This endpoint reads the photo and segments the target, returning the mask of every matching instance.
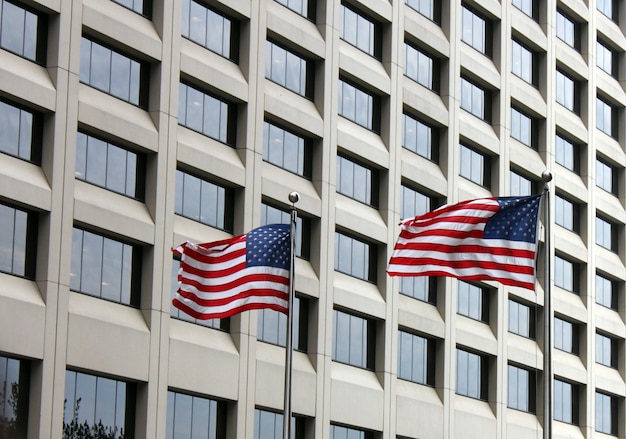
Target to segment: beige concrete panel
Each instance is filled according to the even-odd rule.
[[[397,434],[408,437],[431,438],[440,438],[444,437],[444,419],[443,415],[444,409],[443,404],[438,395],[436,390],[427,386],[423,386],[398,379],[396,382],[396,411],[395,415],[396,429]]]
[[[40,167],[22,160],[4,154],[0,154],[0,196],[33,206],[39,209],[49,211],[51,208],[51,189]]]
[[[263,194],[269,196],[283,204],[291,205],[288,200],[289,193],[296,190],[300,195],[300,199],[296,206],[298,210],[317,217],[321,217],[321,199],[314,186],[311,181],[291,173],[268,162],[263,162],[263,166],[262,171],[263,175],[262,180],[262,188]]]
[[[203,243],[216,241],[229,238],[234,236],[228,233],[193,220],[178,215],[174,215],[174,232],[172,246],[177,246],[188,240],[197,243]]]
[[[382,218],[379,211],[362,203],[340,194],[337,194],[335,201],[335,206],[336,224],[341,227],[347,228],[358,235],[364,230],[368,230],[367,237],[369,241],[375,240],[382,244],[387,242],[387,227]]]
[[[466,74],[480,85],[485,86],[491,90],[499,90],[501,82],[501,78],[500,74],[492,60],[484,56],[478,54],[474,48],[466,44],[460,45],[460,64],[462,73]]]
[[[554,111],[555,123],[557,128],[573,137],[577,140],[584,144],[588,144],[588,129],[582,122],[581,118],[564,107],[557,103],[552,105],[552,110]]]
[[[547,105],[540,91],[517,76],[512,75],[509,81],[511,100],[514,101],[517,107],[522,107],[530,115],[537,117],[546,118],[547,114]]]
[[[557,39],[556,44],[558,48],[563,50],[555,50],[556,58],[556,67],[571,76],[578,80],[588,80],[589,76],[589,67],[586,61],[579,52],[572,48],[564,42]],[[551,74],[556,75],[556,71]]]
[[[44,336],[46,320],[45,310],[45,304],[35,282],[11,275],[0,273],[0,352],[10,352],[32,358],[43,358],[44,352]]]
[[[230,334],[174,319],[170,319],[169,376],[167,385],[171,388],[185,390],[237,401],[239,384],[238,380],[239,360],[239,354]]]
[[[623,259],[617,254],[610,250],[604,248],[600,246],[596,246],[595,256],[594,259],[598,268],[613,276],[620,277],[624,277],[625,268],[624,266]]]
[[[569,317],[575,321],[582,322],[586,322],[587,310],[579,296],[568,291],[563,290],[555,286],[553,289],[553,296],[554,310],[556,314],[564,315]]]
[[[70,292],[69,301],[68,335],[67,346],[67,366],[82,368],[147,382],[149,365],[150,347],[150,334],[140,310],[101,299],[78,293]]]
[[[158,134],[155,126],[148,112],[84,84],[79,84],[78,118],[79,122],[112,134],[127,141],[151,151],[158,151]]]
[[[448,204],[453,204],[460,201],[470,199],[488,197],[493,196],[489,189],[485,188],[474,183],[469,180],[464,178],[457,179],[458,185],[457,189],[459,193],[455,199],[449,197],[447,201]]]
[[[460,439],[488,437],[497,437],[496,430],[497,423],[494,415],[488,403],[480,400],[456,395],[454,399],[454,438]]]
[[[574,197],[577,200],[584,203],[588,198],[590,192],[580,176],[560,166],[556,166],[552,170],[554,177],[554,181],[559,182],[558,187],[560,190],[564,189],[567,194]]]
[[[235,185],[242,187],[245,185],[245,169],[237,150],[222,143],[181,126],[178,126],[176,160],[209,175],[214,175]]]
[[[249,93],[248,84],[238,65],[218,55],[187,39],[181,39],[180,68],[182,75],[187,74],[205,83],[219,88],[222,92],[226,93],[240,102],[247,102]]]
[[[539,438],[543,434],[543,430],[539,420],[538,416],[531,413],[526,413],[519,410],[506,409],[506,421],[505,430],[507,439],[518,439]]]
[[[594,135],[594,143],[597,151],[602,156],[605,162],[608,158],[609,163],[614,163],[622,167],[626,165],[626,155],[621,147],[620,143],[613,138],[598,130],[595,130]],[[595,175],[595,161],[593,164],[593,175]],[[596,192],[602,192],[601,190]]]
[[[502,17],[502,8],[498,0],[474,0],[471,4],[472,6],[481,10],[481,12],[485,14],[492,19],[500,20]]]
[[[552,439],[583,439],[587,437],[583,432],[579,426],[560,422],[553,422],[552,424],[553,428],[552,433]]]
[[[493,356],[497,355],[497,341],[489,325],[458,314],[455,319],[456,323],[455,334],[457,344],[480,351]]]
[[[508,140],[509,151],[511,164],[514,164],[525,172],[530,174],[539,180],[542,173],[546,168],[542,158],[538,152],[514,139],[510,137],[506,140]]]
[[[401,173],[403,178],[406,178],[418,184],[423,186],[429,190],[441,195],[446,194],[448,182],[439,165],[407,150],[403,149],[401,153],[402,154],[401,163]]]
[[[511,18],[510,22],[512,27],[512,33],[515,38],[520,40],[531,48],[536,51],[546,52],[548,49],[548,39],[541,26],[538,22],[531,18],[519,9],[515,7],[509,9],[511,12]]]
[[[500,150],[500,142],[492,126],[469,113],[463,110],[459,112],[459,131],[462,138],[470,141],[473,145],[478,147],[493,154],[499,154]]]
[[[587,371],[579,356],[570,354],[554,348],[552,355],[553,365],[553,372],[556,377],[566,378],[566,379],[585,384],[587,383]]]
[[[588,256],[586,247],[580,235],[573,233],[562,227],[552,227],[551,230],[553,234],[555,247],[560,251],[581,261],[586,261]]]
[[[622,223],[626,222],[626,210],[625,210],[621,200],[608,192],[600,189],[594,192],[594,200],[596,209],[600,212]]]
[[[377,94],[389,96],[391,91],[391,82],[388,74],[384,68],[382,63],[374,58],[364,53],[357,48],[342,40],[339,41],[339,66],[340,74],[348,77],[352,80],[367,86],[367,89],[372,91]]]
[[[339,149],[343,149],[363,158],[366,161],[377,168],[383,167],[388,169],[389,159],[389,153],[380,136],[340,116],[337,121],[337,144]]]
[[[383,421],[383,390],[376,376],[373,372],[332,361],[329,373],[331,382],[330,395],[330,418],[332,423],[338,423],[350,425],[356,425],[362,428],[381,431]]]
[[[46,110],[53,111],[56,109],[56,90],[47,71],[44,67],[36,65],[26,59],[22,58],[7,51],[3,50],[0,53],[0,84],[2,84],[2,94],[7,94]]]
[[[60,12],[60,7],[61,0],[34,0],[38,4],[56,12]]]
[[[284,381],[285,349],[268,343],[258,342],[256,346],[256,354],[255,405],[282,410],[284,397]],[[306,354],[294,351],[292,359],[292,409],[294,413],[307,416],[315,416],[316,396],[316,373],[309,359]]]
[[[314,103],[306,98],[300,96],[269,80],[265,81],[265,111],[285,121],[300,130],[305,130],[314,136],[319,138],[323,137],[323,121]]]
[[[623,339],[626,338],[626,329],[619,313],[612,309],[600,305],[596,305],[593,309],[594,319],[596,328],[604,332],[607,332],[618,337]]]
[[[130,12],[123,7],[113,2],[97,0],[83,0],[83,9],[82,18],[84,27],[91,29],[101,35],[105,40],[112,37],[126,46],[136,53],[140,53],[142,59],[148,57],[156,61],[161,61],[161,40],[152,22],[138,14]]]
[[[431,121],[440,126],[447,126],[449,119],[449,113],[447,108],[440,96],[428,90],[416,82],[404,77],[402,82],[403,90],[403,103],[418,112],[422,118]]]
[[[299,258],[295,258],[295,290],[313,297],[319,297],[320,291],[320,281],[311,263],[311,262]]]
[[[88,183],[76,180],[75,184],[74,219],[79,222],[92,225],[102,229],[110,231],[147,244],[154,244],[154,223],[145,205],[138,201]]]
[[[623,398],[626,394],[626,385],[623,378],[620,374],[618,370],[608,367],[598,366],[594,371],[594,383],[596,388]]]
[[[401,294],[397,294],[398,306],[398,326],[401,327],[411,329],[438,337],[443,339],[445,336],[445,323],[437,308],[429,304],[409,297]]]
[[[559,7],[563,8],[578,21],[582,22],[586,22],[589,13],[589,9],[583,0],[559,0]]]
[[[289,41],[288,45],[296,45],[299,51],[304,51],[315,58],[321,59],[325,58],[325,42],[316,25],[309,20],[297,14],[285,14],[285,7],[277,2],[267,2],[267,27],[268,33],[272,33],[280,36],[280,40],[285,39]]]
[[[543,361],[543,354],[536,341],[507,332],[506,349],[508,360],[522,365],[537,369],[542,369]]]
[[[626,37],[619,27],[615,25],[615,23],[606,17],[602,14],[596,14],[596,19],[602,21],[602,26],[598,26],[597,33],[604,38],[602,39],[608,40],[616,46],[623,51],[626,50]]]
[[[251,8],[249,2],[242,2],[239,0],[219,0],[219,2],[225,7],[231,10],[231,12],[237,16],[244,17],[250,19],[251,13]]]
[[[358,310],[375,318],[380,319],[385,319],[385,302],[379,290],[376,285],[339,272],[335,271],[333,280],[334,290],[334,304],[346,308],[354,310]]]
[[[603,70],[599,68],[595,77],[596,81],[596,86],[598,90],[598,95],[609,98],[611,102],[619,106],[623,105],[626,100],[626,92],[618,81]],[[595,106],[595,98],[593,102]]]
[[[405,13],[404,20],[405,28],[405,32],[409,33],[411,37],[421,42],[427,46],[429,51],[441,58],[450,58],[450,42],[440,26],[416,11],[409,7],[404,8]]]

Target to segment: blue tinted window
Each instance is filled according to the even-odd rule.
[[[0,0],[0,47],[27,59],[41,64],[45,63],[47,33],[47,22],[46,17],[42,14],[29,9],[17,2],[13,3],[6,0]]]
[[[223,143],[233,146],[235,142],[235,133],[236,117],[235,112],[236,108],[235,104],[229,103],[221,99],[182,83],[179,84],[179,115],[178,120],[179,124]]]
[[[231,19],[223,14],[205,6],[203,3],[192,0],[182,0],[182,36],[222,56],[235,62],[238,62],[238,39],[239,29],[238,22]]]

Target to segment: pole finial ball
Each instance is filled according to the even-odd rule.
[[[552,174],[549,170],[545,170],[544,172],[543,170],[542,177],[541,175],[543,181],[547,183],[548,182],[549,182],[553,179],[553,175]]]
[[[294,191],[289,194],[289,201],[292,203],[296,203],[300,200],[300,196],[299,193]]]

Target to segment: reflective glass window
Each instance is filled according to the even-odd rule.
[[[555,379],[553,386],[554,399],[553,400],[554,419],[558,421],[570,424],[576,424],[578,421],[578,395],[577,388],[574,384],[557,379]]]
[[[487,399],[488,382],[487,371],[487,359],[479,354],[456,348],[456,393],[468,397],[485,400]]]
[[[617,435],[619,430],[619,408],[620,402],[618,397],[596,391],[595,396],[595,429],[596,431],[610,435]]]
[[[457,313],[476,320],[485,322],[489,321],[489,301],[488,291],[485,289],[469,283],[458,280],[457,305]]]
[[[511,40],[512,48],[511,61],[512,59],[512,73],[524,80],[527,83],[535,85],[536,81],[534,71],[535,67],[534,64],[534,55],[531,50],[516,40]]]
[[[194,396],[168,390],[167,401],[166,439],[215,439],[227,437],[226,424],[226,406],[224,402],[200,396]]]
[[[437,60],[422,50],[405,42],[404,47],[405,60],[404,71],[405,76],[434,92],[438,92],[438,81],[439,77]]]
[[[596,216],[596,244],[614,252],[618,252],[618,226],[612,222],[602,217]]]
[[[34,280],[36,268],[37,228],[37,214],[5,204],[0,204],[0,227],[3,232],[0,236],[0,272],[6,273]]]
[[[272,123],[264,121],[263,144],[263,159],[268,162],[280,167],[288,171],[310,179],[312,175],[312,164],[311,141],[299,135],[278,126]]]
[[[0,48],[4,49],[31,61],[41,64],[45,64],[47,36],[47,20],[45,15],[27,7],[21,2],[13,2],[5,0],[0,0]]]
[[[377,24],[373,20],[356,10],[341,3],[340,10],[340,38],[368,54],[375,57],[380,58],[381,54],[379,29]]]
[[[332,359],[335,361],[366,369],[373,369],[374,363],[374,329],[375,323],[368,319],[337,310],[333,310],[333,342]]]
[[[378,132],[380,128],[379,113],[379,100],[376,96],[353,85],[343,80],[339,80],[338,97],[338,111],[340,115],[372,131]]]
[[[271,41],[266,41],[266,48],[265,77],[270,80],[302,96],[313,98],[313,74],[312,63],[299,55]]]
[[[510,332],[524,337],[534,339],[535,335],[535,315],[534,308],[516,301],[509,299],[508,303],[509,305],[508,320],[509,318],[508,331]]]
[[[239,34],[239,23],[222,13],[208,7],[204,3],[193,0],[182,0],[182,23],[181,32],[182,36],[232,61],[238,62]]]
[[[556,162],[570,171],[578,173],[579,166],[578,165],[578,146],[573,142],[557,134],[555,138]]]
[[[114,2],[119,4],[141,15],[143,15],[149,18],[151,17],[152,7],[152,0],[113,0]]]
[[[337,155],[337,192],[373,207],[377,207],[378,201],[377,191],[378,187],[378,180],[376,171],[360,164],[343,156]]]
[[[479,185],[487,187],[489,186],[489,175],[490,169],[488,157],[475,150],[464,145],[460,145],[461,154],[460,155],[460,175]]]
[[[617,282],[599,274],[596,274],[595,279],[595,291],[596,303],[611,309],[618,310],[618,289]]]
[[[40,162],[43,118],[40,114],[10,103],[0,100],[0,152],[15,157],[38,164]]]
[[[536,381],[534,372],[524,368],[509,364],[508,367],[508,386],[507,397],[508,407],[525,412],[535,413],[535,393]]]
[[[376,282],[376,246],[340,232],[335,232],[335,270],[358,278],[364,280],[372,282]]]
[[[434,340],[429,338],[403,331],[398,331],[398,378],[421,384],[434,385],[435,375],[435,349]]]
[[[436,162],[438,159],[438,133],[437,129],[422,121],[407,114],[403,114],[403,127],[402,146],[408,150],[413,152],[423,157]]]
[[[490,55],[490,47],[488,44],[488,39],[492,37],[488,33],[488,24],[486,19],[471,9],[465,6],[462,6],[462,30],[461,37],[462,41],[466,43],[481,53],[486,55]]]
[[[579,349],[578,344],[578,327],[572,322],[556,317],[554,319],[554,348],[573,354],[577,354]]]
[[[460,104],[461,108],[482,120],[489,121],[487,105],[487,92],[479,86],[462,77],[461,80],[461,99]]]
[[[596,162],[596,184],[597,186],[614,195],[618,195],[617,174],[617,169],[613,166],[604,161],[597,159]]]
[[[568,260],[557,255],[555,258],[554,277],[555,281],[555,285],[573,293],[578,293],[578,282],[576,276],[576,264]]]
[[[27,439],[29,409],[30,371],[30,362],[23,360],[0,356],[0,437],[10,439]]]

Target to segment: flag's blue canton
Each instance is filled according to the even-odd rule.
[[[290,268],[290,224],[271,224],[254,229],[246,235],[246,267],[261,266],[267,266],[289,270]]]
[[[505,239],[515,241],[524,241],[532,243],[536,243],[536,226],[541,195],[536,196],[522,197],[512,197],[496,198],[500,208],[487,222],[484,231],[484,239]]]

